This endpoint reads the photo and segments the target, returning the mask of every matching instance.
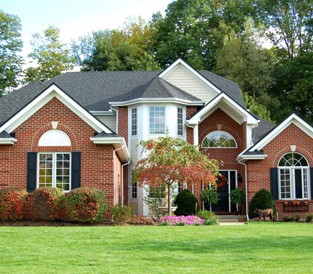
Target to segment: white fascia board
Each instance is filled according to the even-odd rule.
[[[12,145],[17,142],[17,139],[13,138],[0,138],[0,145]]]
[[[205,103],[202,101],[192,101],[176,98],[169,98],[171,99],[165,98],[138,98],[140,99],[135,99],[126,101],[116,102],[110,102],[108,103],[112,106],[127,106],[136,104],[141,103],[179,103],[184,105],[195,106],[202,105]]]
[[[178,59],[170,66],[162,72],[159,76],[160,78],[164,79],[167,74],[168,74],[179,64],[183,65],[185,68],[191,72],[206,85],[208,86],[218,93],[218,94],[222,92],[214,85],[210,82],[198,72],[181,59]]]
[[[124,138],[122,137],[100,137],[102,138],[91,137],[90,140],[95,144],[111,144],[118,150],[122,150],[124,153],[124,157],[127,162],[130,161],[130,154],[128,149]]]
[[[298,116],[296,114],[292,114],[284,121],[279,125],[271,132],[260,141],[256,144],[249,150],[253,151],[262,149],[264,147],[277,136],[284,130],[290,126],[292,124],[293,124],[303,131],[305,133],[312,138],[313,138],[313,128]]]
[[[266,154],[260,154],[250,155],[246,155],[240,154],[237,158],[238,161],[241,162],[246,162],[248,160],[263,160],[267,158],[269,156]]]
[[[115,116],[115,113],[111,110],[109,111],[89,111],[92,115],[101,116]]]
[[[247,124],[257,124],[259,121],[250,113],[237,103],[224,93],[222,93],[217,96],[211,101],[201,110],[188,121],[186,122],[191,125],[197,124],[201,121],[201,117],[203,117],[206,113],[212,109],[217,105],[224,100],[225,103],[237,112],[241,114],[242,116],[246,118]]]
[[[107,133],[112,133],[112,131],[110,130],[97,119],[94,117],[86,110],[77,103],[70,97],[66,94],[56,85],[53,84],[45,90],[38,96],[26,106],[22,109],[10,119],[0,128],[0,132],[5,130],[10,133],[21,124],[24,122],[37,111],[50,101],[51,99],[56,98],[82,119],[99,133],[103,131]]]

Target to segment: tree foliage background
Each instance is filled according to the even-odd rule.
[[[163,70],[179,58],[181,58],[196,69],[204,69],[209,70],[238,83],[243,93],[245,102],[250,111],[270,121],[280,122],[292,112],[296,112],[307,121],[313,125],[313,102],[312,98],[313,90],[312,75],[313,65],[313,0],[177,0],[170,3],[164,13],[156,12],[148,22],[140,18],[128,18],[121,29],[104,29],[86,35],[68,45],[64,45],[60,40],[58,30],[49,28],[45,31],[44,36],[35,36],[33,42],[33,51],[31,55],[37,66],[26,71],[26,81],[45,80],[55,76],[72,67],[73,63],[82,70]],[[0,94],[17,86],[21,69],[22,60],[18,53],[22,47],[20,36],[21,24],[18,17],[1,12],[0,17],[1,30],[0,37],[0,53],[1,57],[0,78]]]

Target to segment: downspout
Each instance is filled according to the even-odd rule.
[[[123,170],[126,165],[130,164],[131,160],[130,160],[124,164],[122,164],[122,170],[121,175],[122,183],[121,181],[122,185],[121,189],[122,195],[121,207],[122,206],[124,205],[124,174]],[[114,203],[115,205],[116,199],[115,195],[116,193],[116,186],[114,182]],[[118,152],[119,150],[124,149],[123,145],[122,147],[115,149],[114,148],[115,155],[117,150]],[[114,168],[114,173],[115,173],[115,169]],[[114,175],[115,178],[115,174]]]
[[[238,163],[242,165],[244,165],[245,169],[245,177],[244,175],[245,179],[245,193],[246,199],[244,200],[246,200],[245,204],[246,210],[246,217],[247,221],[249,221],[248,206],[248,185],[247,170],[247,166],[246,164],[242,162],[238,159]]]

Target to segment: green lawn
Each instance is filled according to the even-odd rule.
[[[304,223],[251,223],[243,226],[204,226],[184,227],[155,226],[151,227],[143,226],[127,226],[45,227],[0,227],[0,273],[313,273],[313,225]]]

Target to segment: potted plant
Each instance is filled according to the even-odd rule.
[[[236,188],[230,192],[230,194],[231,202],[237,204],[238,208],[238,213],[241,214],[242,212],[242,207],[245,201],[245,194],[243,189]]]

